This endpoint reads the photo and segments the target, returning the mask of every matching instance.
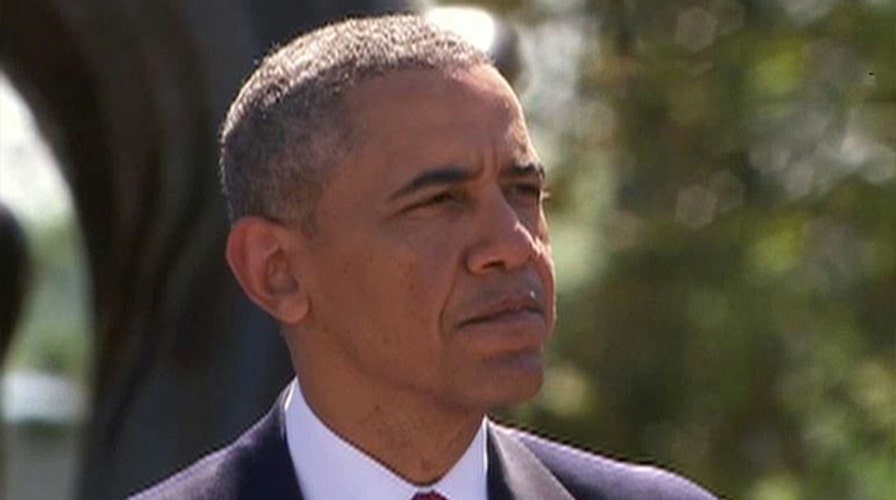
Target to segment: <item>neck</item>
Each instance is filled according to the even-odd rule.
[[[412,484],[427,485],[436,482],[450,470],[468,448],[480,426],[484,415],[483,411],[445,406],[429,396],[410,390],[385,386],[374,377],[356,375],[351,370],[333,366],[313,367],[314,361],[293,356],[295,367],[304,398],[312,411],[330,430]]]

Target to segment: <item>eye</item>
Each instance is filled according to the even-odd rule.
[[[447,190],[435,193],[416,202],[407,207],[405,211],[413,211],[422,209],[444,207],[459,206],[467,200],[464,193],[458,190]]]
[[[435,205],[453,202],[458,200],[458,196],[453,192],[441,192],[430,197],[422,202],[422,204],[427,205]]]
[[[517,184],[514,184],[509,187],[507,195],[512,198],[528,204],[539,204],[548,198],[549,194],[545,188],[540,184],[532,183],[521,183]]]

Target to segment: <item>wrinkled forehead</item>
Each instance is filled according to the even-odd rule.
[[[431,69],[409,69],[392,72],[367,79],[344,94],[345,101],[354,114],[369,112],[381,98],[385,97],[412,105],[421,101],[435,98],[445,103],[466,105],[475,102],[479,106],[489,107],[496,106],[509,112],[519,112],[520,105],[512,88],[492,65],[476,65],[474,66]],[[420,114],[425,113],[426,109],[416,109]]]
[[[474,146],[478,138],[484,141],[499,141],[520,155],[534,155],[530,142],[522,109],[511,87],[491,65],[478,65],[470,67],[448,69],[406,70],[373,78],[346,93],[344,97],[344,110],[359,145],[390,146],[414,139],[431,138],[442,143],[460,141],[469,146]]]

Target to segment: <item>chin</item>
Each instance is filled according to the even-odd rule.
[[[501,360],[497,370],[488,377],[488,382],[483,382],[483,389],[487,389],[489,402],[489,410],[498,407],[505,407],[523,403],[531,399],[539,392],[544,380],[544,363],[540,354],[514,356]]]
[[[532,388],[526,388],[526,390],[521,390],[514,393],[507,394],[500,398],[496,398],[490,406],[489,411],[511,407],[526,403],[533,399],[538,393],[540,388],[540,384]]]

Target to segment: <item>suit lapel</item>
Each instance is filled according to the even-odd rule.
[[[490,500],[526,500],[530,499],[547,500],[573,500],[572,496],[540,461],[506,429],[493,423],[489,423],[488,446],[489,457],[488,492]]]
[[[488,500],[575,500],[552,473],[506,428],[490,422],[488,426]],[[286,442],[284,414],[281,395],[274,407],[258,425],[252,439],[258,452],[252,466],[251,479],[244,484],[240,498],[290,499],[303,500]]]
[[[251,472],[241,491],[239,498],[254,499],[303,500],[295,473],[294,465],[290,456],[286,439],[285,415],[283,409],[283,400],[287,391],[283,391],[272,409],[257,426],[257,431],[253,436],[249,445],[255,448],[254,458],[250,463]]]

